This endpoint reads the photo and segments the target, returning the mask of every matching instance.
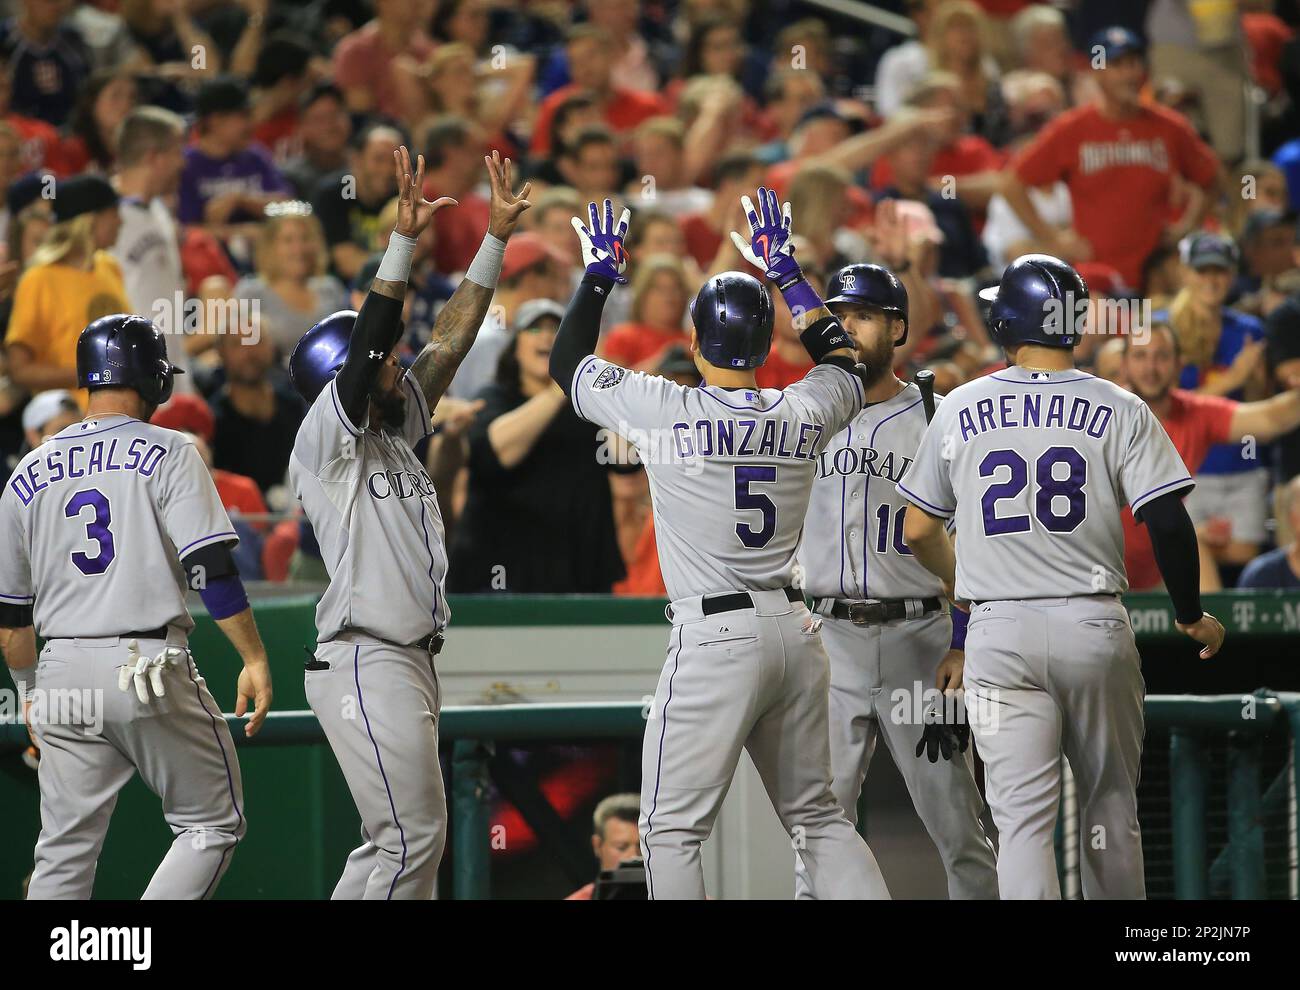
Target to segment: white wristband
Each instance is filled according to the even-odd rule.
[[[488,232],[465,275],[466,279],[484,287],[496,289],[504,257],[505,242]]]
[[[374,278],[381,280],[405,283],[409,280],[416,240],[393,230],[387,248]]]
[[[36,664],[25,668],[9,668],[9,672],[17,688],[20,701],[24,701],[31,693],[35,683]]]

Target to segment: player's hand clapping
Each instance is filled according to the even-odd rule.
[[[1200,652],[1201,659],[1210,659],[1218,652],[1222,645],[1225,637],[1225,630],[1221,623],[1213,616],[1208,613],[1203,613],[1200,619],[1190,625],[1175,621],[1176,628],[1205,646]]]
[[[512,192],[512,164],[509,158],[502,160],[498,152],[494,150],[490,156],[485,156],[484,160],[488,170],[491,192],[488,233],[503,241],[509,238],[523,213],[532,206],[528,198],[532,190],[531,180],[526,182],[517,194]]]
[[[394,154],[395,171],[398,189],[398,213],[394,231],[415,240],[426,229],[437,211],[445,207],[458,205],[458,201],[449,197],[441,197],[431,202],[425,199],[423,194],[425,163],[424,157],[419,155],[413,176],[409,151],[402,145]]]
[[[608,199],[604,199],[603,218],[596,203],[589,203],[590,226],[585,225],[580,218],[574,217],[571,222],[580,239],[584,263],[587,273],[612,279],[620,284],[626,284],[628,280],[625,274],[628,262],[628,256],[624,244],[630,220],[630,210],[625,207],[616,225],[613,216],[613,203]]]
[[[762,186],[758,191],[759,204],[757,210],[748,196],[743,196],[741,202],[750,227],[750,236],[748,240],[736,231],[731,232],[731,240],[746,260],[760,270],[781,289],[803,279],[803,273],[794,255],[792,240],[792,223],[789,203],[781,205],[774,191]]]

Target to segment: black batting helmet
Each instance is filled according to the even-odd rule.
[[[845,266],[834,273],[828,281],[825,303],[829,306],[839,303],[844,303],[874,306],[888,313],[895,314],[904,321],[905,329],[902,337],[897,343],[906,343],[908,327],[908,297],[906,289],[894,273],[884,266],[873,264],[860,263]]]
[[[76,350],[78,386],[91,390],[123,387],[133,389],[150,405],[157,406],[167,401],[172,395],[174,374],[184,372],[168,361],[165,338],[155,325],[145,317],[128,314],[115,314],[100,318],[89,324],[80,334]]]
[[[721,368],[753,369],[763,365],[769,354],[775,314],[772,300],[766,287],[754,277],[744,273],[729,271],[713,276],[700,290],[689,310],[696,330],[700,354],[711,364]]]

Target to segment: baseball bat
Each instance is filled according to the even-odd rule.
[[[921,392],[927,423],[931,422],[935,412],[934,389],[934,373],[926,368],[916,372],[914,380]]]

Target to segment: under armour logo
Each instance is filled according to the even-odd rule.
[[[848,273],[843,276],[842,285],[842,291],[854,291],[856,287],[856,275],[852,273]]]
[[[373,350],[368,352],[369,358],[373,360],[385,358],[385,353]]]

